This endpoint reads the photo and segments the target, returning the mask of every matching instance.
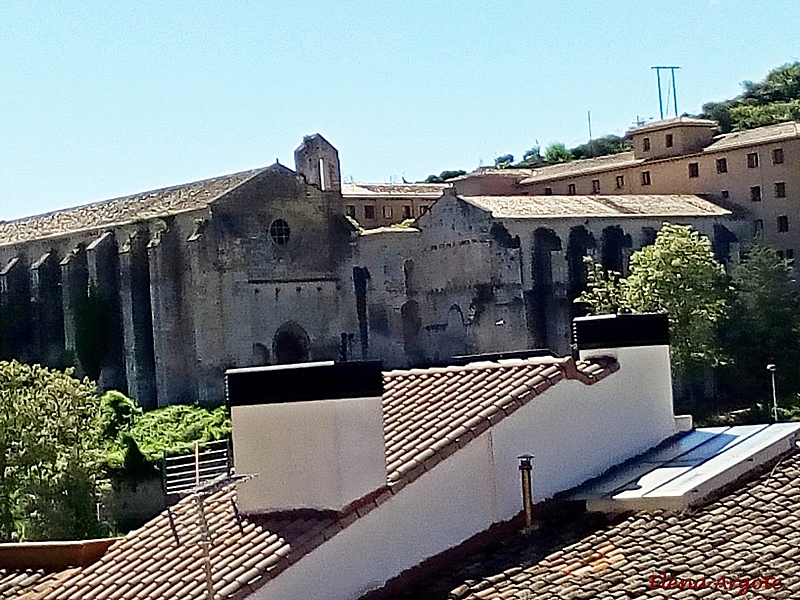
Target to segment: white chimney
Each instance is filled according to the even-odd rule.
[[[573,322],[573,333],[574,343],[581,359],[605,356],[615,358],[620,366],[620,373],[630,380],[629,384],[647,394],[651,401],[654,419],[674,420],[676,431],[684,431],[692,428],[691,416],[674,416],[673,409],[672,381],[669,342],[669,323],[667,313],[650,314],[613,314],[576,318]]]
[[[238,505],[244,513],[255,513],[298,509],[339,510],[386,484],[386,470],[382,402],[382,376],[380,363],[342,363],[324,362],[230,370],[226,372],[226,387],[232,415],[234,462],[237,475],[256,475],[239,486]]]

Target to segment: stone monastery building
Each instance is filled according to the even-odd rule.
[[[75,364],[99,380],[102,387],[124,390],[146,407],[196,401],[216,403],[224,399],[223,374],[227,368],[322,360],[381,360],[389,368],[449,362],[456,355],[547,348],[563,354],[569,350],[569,322],[576,313],[572,301],[585,285],[584,255],[593,255],[607,267],[625,272],[630,252],[648,243],[665,221],[689,224],[710,237],[721,260],[736,259],[740,241],[750,237],[755,222],[775,244],[796,234],[777,231],[793,218],[788,205],[798,200],[797,125],[793,123],[712,139],[711,124],[682,118],[633,131],[634,153],[547,167],[540,171],[472,174],[450,186],[413,184],[341,185],[338,151],[319,134],[306,137],[295,153],[295,170],[276,165],[0,224],[0,355],[60,366]],[[674,172],[686,171],[687,184],[667,185]],[[758,172],[761,200],[748,199],[756,185],[749,177]],[[748,167],[748,143],[755,147],[757,166]],[[717,173],[721,159],[727,159],[728,174]],[[411,226],[387,226],[408,219],[416,219]],[[723,193],[739,207],[721,204]],[[666,148],[667,132],[672,131],[672,147]],[[650,186],[640,184],[649,169]],[[747,216],[742,207],[759,209]]]

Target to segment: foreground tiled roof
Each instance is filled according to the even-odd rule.
[[[212,538],[211,559],[215,597],[221,599],[241,599],[301,557],[390,498],[403,487],[494,424],[563,379],[574,379],[588,385],[601,380],[619,368],[611,358],[575,362],[570,359],[533,358],[433,369],[386,372],[384,402],[387,462],[387,485],[339,512],[304,511],[250,516],[237,515],[235,489],[230,485],[209,495],[204,501],[206,521]],[[105,600],[167,598],[182,600],[201,600],[205,593],[205,576],[198,506],[189,497],[114,544],[100,560],[90,566],[72,572],[58,587],[44,593],[22,595],[23,600]]]
[[[449,599],[453,600],[550,599],[627,599],[657,597],[682,599],[748,597],[759,596],[790,599],[800,596],[800,455],[794,453],[757,479],[694,513],[672,515],[662,512],[651,514],[640,513],[599,529],[588,519],[577,516],[546,524],[543,531],[530,537],[518,536],[487,552],[474,554],[430,577],[430,581],[413,590],[413,597],[418,600]],[[713,586],[723,578],[779,577],[783,585],[782,590],[755,589],[742,596],[738,587],[725,590]],[[709,587],[705,589],[650,589],[651,576],[657,585],[663,572],[681,579],[707,579]],[[443,591],[442,580],[449,584],[450,593]]]
[[[5,600],[5,599],[18,598],[22,593],[32,590],[48,578],[48,574],[42,569],[10,569],[0,568],[0,599]]]
[[[495,218],[567,218],[610,217],[615,218],[646,217],[650,218],[675,217],[728,216],[731,212],[713,203],[693,195],[598,195],[586,196],[578,195],[560,196],[550,195],[548,196],[459,196],[462,200],[489,212]]]
[[[122,225],[136,221],[204,208],[212,201],[265,170],[257,169],[119,198],[11,221],[0,222],[0,246],[33,240]]]

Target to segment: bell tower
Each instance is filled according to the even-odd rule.
[[[296,171],[304,176],[308,183],[316,186],[324,191],[340,191],[341,185],[340,164],[337,150],[320,134],[305,136],[302,143],[295,152],[295,161]]]

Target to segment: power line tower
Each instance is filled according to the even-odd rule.
[[[678,66],[654,66],[650,68],[656,71],[657,75],[658,93],[659,100],[660,118],[664,120],[664,106],[662,96],[661,73],[662,70],[669,70],[671,78],[672,95],[675,117],[678,117],[678,111],[676,89],[675,70],[682,68]],[[668,97],[667,103],[669,103],[669,95]]]

